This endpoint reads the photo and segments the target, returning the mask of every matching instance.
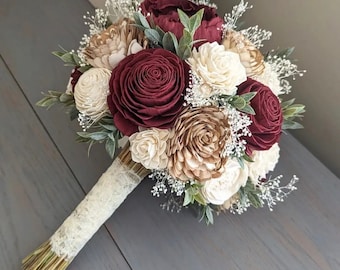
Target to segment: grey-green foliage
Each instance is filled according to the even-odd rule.
[[[151,43],[150,45],[153,47],[160,47],[173,52],[177,54],[181,59],[186,59],[191,56],[192,48],[195,42],[200,42],[198,41],[194,41],[194,35],[196,31],[200,25],[203,17],[204,9],[199,10],[197,13],[190,17],[182,11],[183,10],[178,9],[178,13],[180,20],[184,27],[182,36],[178,41],[175,35],[171,32],[165,32],[160,28],[153,23],[151,18],[150,22],[139,12],[134,14],[135,26],[143,30],[146,37]]]
[[[305,105],[301,104],[294,104],[295,100],[295,98],[294,98],[287,101],[281,102],[281,107],[283,112],[283,116],[284,120],[282,125],[282,129],[299,129],[303,128],[303,125],[295,121],[296,118],[301,119],[303,116],[304,111],[305,113]]]
[[[102,118],[99,122],[91,126],[87,131],[77,132],[78,136],[76,140],[79,142],[89,143],[88,152],[89,153],[93,144],[98,143],[105,143],[105,148],[110,157],[114,158],[116,151],[118,148],[118,141],[122,136],[118,129],[113,125],[113,121],[112,117],[107,116]]]
[[[64,106],[65,108],[66,114],[67,112],[70,116],[71,121],[72,120],[76,119],[78,115],[78,111],[76,108],[75,104],[74,97],[72,94],[68,94],[64,92],[62,92],[50,90],[46,93],[41,93],[45,96],[35,104],[38,106],[43,107],[49,109],[53,106],[59,104]]]

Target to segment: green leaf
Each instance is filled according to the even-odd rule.
[[[167,50],[171,51],[175,53],[177,52],[178,44],[178,43],[177,39],[173,33],[169,32],[168,32],[164,34],[162,41],[163,48]]]
[[[178,49],[177,53],[180,58],[184,60],[191,56],[191,50],[192,46],[190,45],[192,41],[192,37],[190,33],[185,28],[183,31],[183,35],[180,40],[179,42]]]
[[[202,205],[206,205],[208,203],[206,203],[204,198],[203,197],[201,193],[197,192],[194,196],[194,200],[198,203]]]
[[[136,12],[135,14],[134,12],[134,18],[136,23],[143,26],[144,27],[148,29],[150,28],[150,26],[147,20],[140,12]]]
[[[244,108],[247,104],[247,103],[243,98],[239,96],[234,96],[236,97],[232,99],[230,103],[237,109],[240,110]]]
[[[88,65],[84,66],[82,66],[78,68],[78,72],[79,70],[82,74],[83,73],[88,70],[92,68],[92,66]]]
[[[165,34],[165,32],[158,26],[156,26],[155,29],[158,33],[160,35],[160,39],[162,40]]]
[[[73,53],[72,52],[73,62],[77,64],[75,65],[78,66],[81,64],[81,60],[77,54]]]
[[[77,132],[77,134],[81,137],[85,138],[89,138],[96,141],[101,141],[107,138],[108,134],[106,132],[102,132],[98,131],[99,132]]]
[[[87,150],[87,155],[90,156],[90,152],[92,148],[93,144],[94,146],[95,141],[89,141],[88,152]]]
[[[59,100],[60,102],[65,103],[71,100],[73,100],[73,96],[65,93],[62,93],[59,98]]]
[[[240,111],[248,114],[255,115],[256,113],[253,108],[249,105],[247,104],[248,105],[244,105],[246,106],[240,109],[237,109]]]
[[[117,131],[117,128],[113,125],[111,125],[99,123],[99,125],[107,130],[112,131]]]
[[[287,101],[281,103],[281,108],[283,109],[287,108],[295,102],[295,98],[294,98],[292,99],[291,99]]]
[[[153,29],[145,29],[145,31],[144,32],[146,37],[152,42],[156,44],[160,44],[162,41],[161,37],[157,30]]]
[[[248,93],[243,94],[239,97],[241,97],[247,102],[251,101],[255,96],[256,96],[257,92],[250,92]]]
[[[111,139],[107,139],[106,141],[105,148],[110,157],[113,159],[114,155],[115,155],[116,147],[116,141]]]
[[[187,205],[191,204],[192,200],[192,197],[189,191],[187,190],[185,190],[185,195],[184,197],[183,206],[187,206]]]
[[[245,154],[241,157],[248,162],[254,162],[251,158],[251,157],[246,154]]]
[[[79,111],[77,110],[76,106],[70,106],[68,110],[67,111],[68,115],[69,113],[70,119],[72,121],[78,118]]]
[[[236,157],[237,160],[242,170],[243,169],[245,168],[244,159],[239,157]]]
[[[254,206],[256,208],[262,207],[262,203],[261,203],[260,199],[256,193],[252,193],[251,192],[247,193],[248,198],[252,206]]]
[[[283,122],[282,127],[282,129],[286,130],[287,129],[300,129],[304,128],[302,124],[299,123],[292,120],[286,120],[286,118]]]
[[[58,102],[58,98],[52,97],[45,97],[43,98],[37,102],[36,101],[36,106],[44,107],[48,107],[46,108],[48,109],[54,105],[54,104]]]
[[[200,206],[199,211],[200,218],[199,220],[200,222],[204,219],[206,223],[206,225],[209,225],[214,223],[213,211],[215,211],[208,205],[204,206]]]
[[[72,63],[76,64],[74,61],[73,57],[71,53],[66,53],[59,58],[64,61],[66,63]]]
[[[202,9],[197,12],[197,13],[190,17],[188,27],[189,31],[193,36],[195,32],[198,29],[201,24],[202,19],[203,17],[204,11],[203,7]]]
[[[77,66],[79,65],[81,61],[79,57],[75,54],[71,52],[67,52],[65,49],[63,52],[57,51],[53,51],[52,54],[56,56],[62,60],[65,64],[67,66]]]
[[[177,10],[181,24],[182,23],[185,29],[186,28],[189,30],[190,19],[188,15],[186,13],[179,9],[177,9]]]
[[[206,221],[207,225],[212,224],[214,223],[213,210],[211,207],[207,206],[205,212],[206,217],[207,219]]]
[[[302,113],[305,112],[305,106],[301,104],[294,104],[283,110],[283,114],[285,118],[293,117]]]

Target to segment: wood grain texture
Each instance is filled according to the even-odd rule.
[[[299,176],[298,190],[291,194],[285,202],[278,204],[273,213],[265,209],[253,209],[242,215],[223,214],[215,218],[215,224],[208,227],[204,224],[198,223],[193,213],[188,210],[180,214],[168,213],[159,208],[159,199],[152,197],[150,193],[151,185],[150,180],[141,184],[130,198],[113,216],[107,224],[133,269],[145,270],[150,269],[193,269],[197,270],[212,269],[278,269],[333,270],[340,269],[340,210],[340,199],[338,195],[340,190],[340,181],[291,136],[282,136],[281,147],[281,159],[273,176],[283,173],[288,181],[294,172]]]
[[[197,222],[192,211],[186,210],[179,214],[165,212],[158,206],[162,201],[152,197],[150,191],[151,181],[144,181],[131,195],[106,224],[131,267],[136,270],[201,269],[225,270],[242,269],[333,269],[340,269],[340,252],[339,179],[332,174],[302,146],[291,135],[282,138],[281,160],[274,175],[284,172],[288,179],[294,172],[301,178],[299,189],[271,213],[267,209],[251,210],[243,216],[222,215],[217,218],[214,226],[206,226]],[[10,95],[0,102],[1,122],[6,128],[1,127],[0,162],[0,270],[4,261],[5,269],[17,269],[19,260],[41,242],[47,239],[83,196],[75,178],[87,192],[110,162],[101,146],[97,147],[88,159],[86,146],[74,143],[74,133],[80,128],[71,124],[61,110],[56,109],[47,112],[42,109],[33,108],[45,127],[52,141],[47,136],[22,94],[6,90],[1,83],[1,95]],[[21,87],[31,105],[41,98],[40,92],[52,89],[63,90],[68,80],[69,70],[50,54],[59,44],[67,49],[76,48],[82,34],[86,32],[81,15],[92,8],[86,0],[37,0],[33,1],[0,0],[0,52],[17,80],[18,85],[10,84],[13,89]],[[85,248],[69,269],[129,269],[119,256],[109,235],[102,229]],[[2,80],[11,82],[7,70],[1,71]],[[21,120],[14,125],[13,119]],[[62,155],[62,160],[53,142]]]
[[[0,133],[0,269],[12,270],[20,269],[21,259],[50,237],[62,220],[69,214],[82,198],[84,194],[82,190],[47,134],[0,58],[0,122],[1,126]],[[81,253],[69,269],[80,269],[84,270],[103,269],[130,269],[106,230],[102,228],[93,240]],[[91,257],[90,261],[85,259]]]
[[[19,84],[23,89],[29,101],[33,105],[42,97],[41,93],[50,90],[64,91],[72,68],[64,67],[62,62],[50,53],[59,49],[58,45],[69,50],[78,48],[82,35],[89,30],[84,24],[83,15],[94,8],[85,0],[62,0],[58,1],[52,0],[37,0],[31,1],[9,0],[0,0],[0,30],[1,36],[0,51]],[[59,149],[86,191],[90,189],[104,170],[108,167],[111,161],[105,153],[102,146],[94,146],[91,156],[87,156],[87,145],[75,143],[76,131],[80,131],[78,123],[71,123],[61,108],[54,108],[48,111],[34,106],[33,107]]]

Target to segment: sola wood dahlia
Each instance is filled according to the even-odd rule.
[[[131,154],[127,145],[108,169],[100,178],[96,184],[68,218],[64,222],[52,236],[48,241],[43,244],[35,251],[23,260],[23,270],[65,270],[82,248],[92,237],[99,228],[114,212],[125,199],[149,172],[140,164],[133,162],[131,158]]]
[[[99,34],[93,35],[90,40],[88,47],[86,47],[84,52],[87,61],[91,66],[106,68],[111,70],[124,58],[132,53],[136,53],[146,47],[147,43],[143,31],[131,25],[135,22],[130,19],[124,18],[109,26],[109,27]]]
[[[204,181],[213,178],[219,177],[223,171],[223,165],[227,162],[227,158],[220,155],[227,141],[230,136],[230,132],[228,118],[226,114],[218,108],[214,106],[203,107],[191,108],[184,110],[177,120],[171,132],[167,150],[169,158],[168,168],[171,175],[181,180],[186,181],[192,179],[196,179],[199,181]]]

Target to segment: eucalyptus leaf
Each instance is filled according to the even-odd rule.
[[[92,68],[92,66],[88,65],[84,66],[82,66],[78,68],[78,72],[79,70],[82,74],[83,73],[88,70]]]
[[[239,97],[241,97],[247,102],[251,101],[255,96],[256,96],[257,92],[250,92],[248,93],[243,94]]]
[[[161,43],[162,41],[160,34],[156,31],[158,30],[152,29],[145,29],[145,31],[144,32],[146,37],[151,41],[157,44]]]
[[[191,52],[192,46],[191,48],[192,37],[190,33],[185,28],[183,31],[183,35],[180,40],[179,43],[178,47],[178,51],[177,53],[180,58],[184,60],[191,56]]]
[[[294,103],[295,102],[295,98],[291,99],[287,101],[281,102],[281,108],[284,109],[288,107]]]
[[[240,110],[244,108],[247,104],[247,103],[243,98],[239,96],[234,96],[237,98],[232,99],[230,103],[231,103],[231,105],[235,107],[235,108]]]
[[[112,131],[117,131],[117,128],[113,125],[111,125],[99,123],[99,125],[107,130]]]
[[[246,106],[241,109],[239,109],[240,111],[251,115],[255,115],[256,113],[253,108],[249,105],[247,104]]]
[[[44,107],[48,107],[46,108],[48,109],[56,103],[58,102],[58,98],[50,97],[45,97],[43,98],[37,102],[36,101],[36,106]]]
[[[205,208],[206,223],[207,225],[212,224],[214,223],[213,210],[211,207],[207,206]]]
[[[160,39],[162,40],[165,34],[165,32],[158,26],[156,26],[155,29],[158,33],[160,35]]]
[[[262,207],[262,204],[260,199],[257,194],[253,193],[247,193],[248,198],[252,206],[254,206],[256,208]]]
[[[105,144],[105,148],[110,157],[113,158],[115,154],[116,148],[116,141],[111,139],[107,139]]]
[[[61,58],[65,53],[66,52],[54,51],[53,50],[52,55],[53,55],[59,58]]]
[[[204,10],[202,7],[197,13],[190,17],[188,27],[187,27],[192,35],[194,35],[195,31],[198,29],[201,24],[202,18],[203,18]]]
[[[70,115],[70,120],[72,121],[78,118],[79,111],[77,110],[76,106],[71,106],[69,110],[68,111],[69,117]]]
[[[89,133],[89,137],[93,140],[97,141],[101,141],[107,138],[107,134],[106,132],[102,132],[98,131],[100,132],[95,132]]]
[[[167,50],[171,51],[175,53],[177,52],[178,43],[176,38],[173,33],[169,32],[168,32],[164,34],[162,41],[163,48]],[[174,36],[175,38],[175,39],[173,38]]]
[[[71,100],[73,100],[73,96],[65,93],[62,93],[59,98],[59,101],[63,103],[67,102]]]
[[[136,12],[134,15],[135,22],[138,24],[142,25],[144,27],[149,29],[150,27],[150,26],[147,20],[140,12]]]
[[[116,132],[111,132],[107,134],[108,138],[111,140],[116,142],[118,140],[116,136]]]
[[[73,53],[72,52],[73,62],[77,65],[75,66],[79,66],[81,64],[81,60],[77,54]]]
[[[73,53],[66,53],[59,58],[64,61],[66,63],[71,63],[75,65],[77,65],[77,64],[74,60],[72,54]]]
[[[246,154],[245,153],[242,157],[245,161],[249,162],[253,162],[255,161],[251,159],[251,157]]]
[[[299,123],[292,120],[284,120],[282,125],[282,129],[286,130],[289,129],[302,129],[303,127],[303,125]]]
[[[187,205],[191,204],[192,198],[192,197],[189,191],[187,190],[186,189],[183,203],[183,206],[187,206]]]
[[[201,193],[197,192],[194,196],[195,201],[202,205],[206,205],[206,203]]]
[[[244,160],[242,158],[238,157],[236,158],[242,170],[245,168]]]
[[[192,40],[193,40],[192,37],[191,33],[186,29],[183,29],[183,34],[180,40],[179,41],[179,47],[184,47],[191,44]]]
[[[190,22],[190,18],[189,17],[186,13],[179,9],[177,9],[177,10],[179,17],[181,23],[183,24],[184,28],[190,29],[189,26]]]

